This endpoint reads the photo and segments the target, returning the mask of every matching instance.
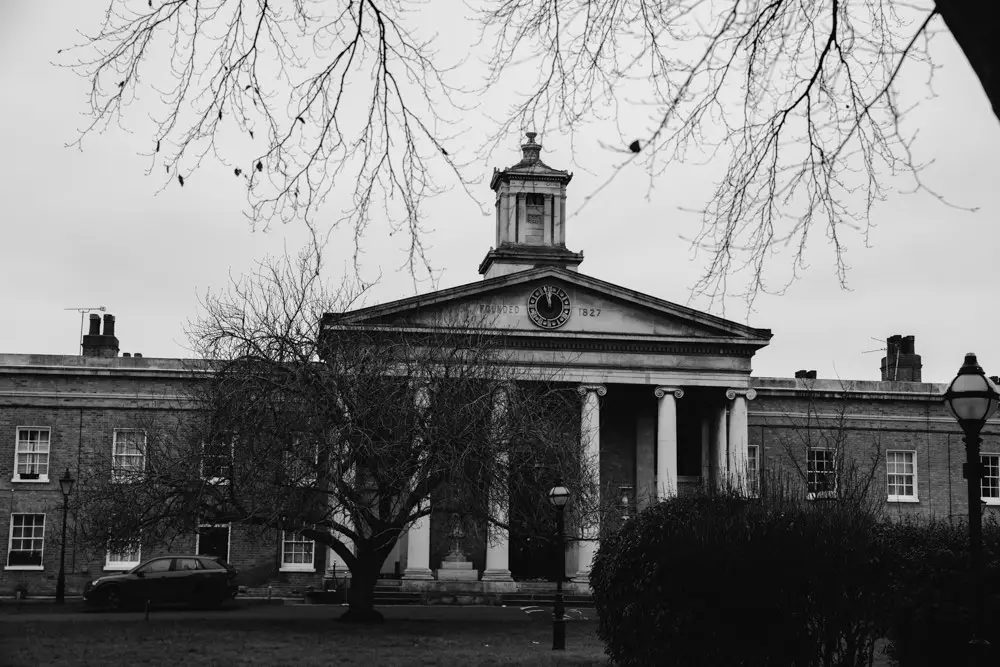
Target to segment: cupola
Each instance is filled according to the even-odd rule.
[[[574,271],[583,260],[583,254],[566,249],[566,188],[572,177],[571,173],[549,167],[540,159],[541,145],[534,140],[538,133],[526,132],[527,142],[521,145],[522,159],[516,164],[503,170],[494,169],[490,185],[495,194],[496,244],[480,264],[479,271],[487,279],[541,266],[560,266]]]

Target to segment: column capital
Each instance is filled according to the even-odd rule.
[[[673,394],[674,398],[679,399],[683,398],[684,394],[684,390],[678,387],[664,386],[657,386],[654,390],[655,397],[659,399],[663,398],[668,394]]]
[[[590,392],[596,392],[598,396],[602,397],[606,395],[607,391],[606,387],[601,384],[582,384],[577,387],[578,392],[581,396],[585,396]]]
[[[726,391],[726,398],[733,401],[736,397],[741,396],[746,398],[746,400],[752,400],[756,398],[757,394],[756,390],[752,388],[743,389],[741,388],[736,389],[731,388]]]

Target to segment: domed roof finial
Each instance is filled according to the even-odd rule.
[[[536,132],[526,132],[527,142],[521,146],[522,148],[523,162],[540,161],[540,155],[541,145],[535,142]]]

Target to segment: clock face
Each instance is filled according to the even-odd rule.
[[[560,327],[569,319],[571,311],[570,299],[564,290],[556,286],[550,285],[542,285],[535,289],[528,298],[528,313],[531,320],[537,325],[546,329],[554,329]]]

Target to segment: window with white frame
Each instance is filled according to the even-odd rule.
[[[228,484],[231,478],[233,462],[233,442],[231,438],[225,438],[215,441],[202,443],[202,478],[211,484]]]
[[[807,453],[807,490],[809,498],[833,497],[836,493],[836,471],[835,450],[831,449],[810,447]]]
[[[759,460],[759,445],[749,445],[747,452],[747,490],[749,494],[756,496],[759,492],[760,469]]]
[[[12,481],[48,482],[50,440],[50,429],[46,427],[17,427],[16,432],[15,461],[15,473]]]
[[[314,571],[315,542],[306,538],[296,532],[284,531],[282,535],[282,557],[280,569],[286,571]]]
[[[981,499],[990,504],[1000,504],[1000,454],[981,454],[980,458],[982,466],[981,489]]]
[[[917,482],[916,451],[886,451],[887,481],[887,500],[891,502],[906,501],[917,501]]]
[[[136,429],[115,429],[113,436],[112,469],[112,481],[117,482],[135,481],[140,480],[145,468],[146,436],[145,431]]]
[[[140,564],[141,560],[141,550],[139,546],[134,546],[118,552],[107,552],[105,570],[128,570]]]
[[[42,561],[44,542],[45,514],[11,514],[9,545],[7,563],[7,569],[43,569]]]

